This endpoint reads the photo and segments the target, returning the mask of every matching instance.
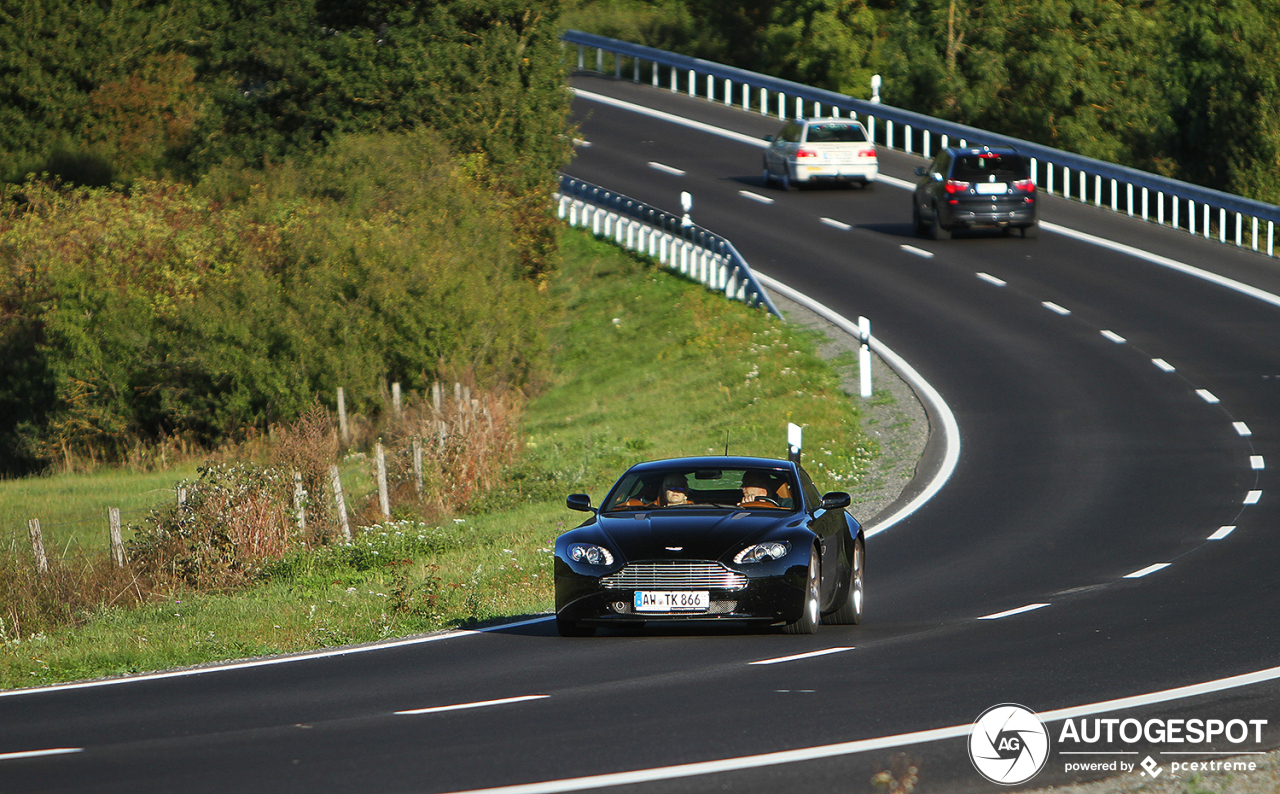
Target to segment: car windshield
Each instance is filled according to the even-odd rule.
[[[1020,180],[1029,178],[1029,164],[1027,158],[1018,154],[999,154],[992,152],[985,152],[974,154],[962,154],[957,157],[952,179],[967,181],[979,181],[991,176],[1013,180]]]
[[[862,128],[858,124],[838,123],[819,123],[809,125],[806,140],[810,143],[830,143],[865,142],[867,138]]]
[[[783,469],[757,468],[685,468],[654,469],[627,473],[613,489],[602,508],[602,513],[659,509],[672,510],[695,507],[731,509],[792,510],[795,504],[794,495],[797,491],[789,472]]]

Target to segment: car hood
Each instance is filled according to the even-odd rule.
[[[628,561],[660,559],[686,559],[713,560],[733,555],[747,544],[764,540],[776,529],[803,527],[804,515],[789,512],[779,515],[760,512],[686,509],[678,508],[659,511],[641,512],[617,516],[600,516],[599,527]]]

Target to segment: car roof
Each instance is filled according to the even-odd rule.
[[[796,466],[789,460],[742,456],[701,456],[695,457],[676,458],[642,462],[631,467],[629,471],[645,471],[672,468],[779,468],[793,470]]]

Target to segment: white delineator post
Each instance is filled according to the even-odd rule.
[[[859,316],[859,333],[861,340],[861,345],[859,359],[860,388],[861,397],[865,399],[872,397],[872,378],[871,355],[869,344],[871,336],[869,319],[863,316]]]
[[[788,423],[787,429],[788,437],[788,459],[799,464],[801,458],[802,444],[802,428],[794,423]]]

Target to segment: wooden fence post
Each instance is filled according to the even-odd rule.
[[[306,508],[305,504],[306,498],[301,472],[295,470],[293,473],[294,489],[293,500],[295,509],[297,516],[297,526],[299,533],[305,533],[306,529]]]
[[[415,437],[412,442],[413,465],[415,488],[420,499],[424,491],[423,470],[423,451],[421,438]]]
[[[440,381],[435,381],[432,385],[432,397],[434,412],[438,415],[441,409],[442,393]]]
[[[376,446],[376,464],[380,506],[384,519],[390,519],[391,513],[388,491],[387,475],[384,449],[382,444],[379,441]]]
[[[349,437],[348,424],[346,412],[344,387],[337,387],[337,405],[339,417],[340,431],[341,439],[344,445],[349,442]]]
[[[392,399],[394,416],[398,419],[400,418],[402,413],[401,392],[401,387],[399,382],[392,383]]]
[[[109,509],[109,528],[111,556],[117,567],[123,568],[125,564],[124,553],[121,532],[120,512],[119,508],[113,507]]]
[[[330,470],[331,481],[334,493],[336,508],[345,543],[350,544],[352,537],[341,483],[339,470],[337,464],[330,464]]]
[[[180,508],[185,507],[187,500],[187,489],[183,486],[178,486],[176,493],[176,498],[177,504]]]
[[[31,543],[36,562],[38,572],[44,574],[48,572],[48,563],[43,542],[39,519],[29,519],[29,531]]]

